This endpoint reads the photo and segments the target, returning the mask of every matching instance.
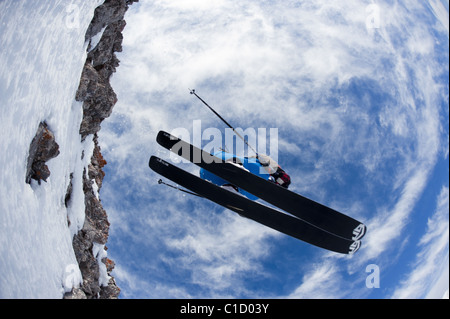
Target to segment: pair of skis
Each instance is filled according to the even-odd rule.
[[[359,249],[361,244],[360,239],[364,236],[366,229],[365,225],[350,217],[300,195],[290,191],[276,184],[244,170],[235,165],[228,163],[164,131],[159,131],[157,141],[160,145],[238,187],[239,187],[286,212],[282,212],[258,202],[253,201],[237,193],[232,192],[187,172],[155,156],[150,157],[149,165],[152,170],[193,192],[241,215],[288,235],[319,247],[332,251],[345,254],[353,254]]]

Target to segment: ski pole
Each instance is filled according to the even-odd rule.
[[[194,195],[200,197],[204,197],[200,195],[193,192],[188,191],[173,185],[166,183],[161,179],[159,179],[158,182],[158,184],[162,184],[175,189],[186,193],[192,195]]]
[[[237,132],[233,126],[228,123],[225,119],[201,98],[195,91],[195,89],[189,89],[191,94],[195,95],[201,102],[205,105],[230,128],[231,128],[234,133],[254,152],[257,156],[258,158],[258,154],[251,145],[249,145],[247,141]]]

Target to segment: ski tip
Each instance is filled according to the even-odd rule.
[[[353,255],[355,253],[360,249],[361,245],[361,241],[357,240],[359,241],[354,241],[349,247],[348,255],[349,253],[349,255]]]
[[[367,229],[367,227],[363,224],[362,223],[353,229],[353,233],[352,240],[357,241],[358,241],[363,238],[363,237],[366,233]]]

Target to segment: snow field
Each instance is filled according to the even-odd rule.
[[[85,32],[93,16],[94,10],[102,1],[37,1],[26,0],[22,1],[4,1],[0,3],[0,124],[1,139],[0,172],[2,179],[0,186],[0,291],[0,298],[59,298],[82,280],[72,246],[73,235],[82,227],[84,220],[84,197],[82,191],[82,171],[87,165],[93,150],[92,137],[82,143],[79,131],[82,115],[82,104],[74,101],[86,55]],[[30,185],[25,183],[25,177],[29,146],[41,121],[45,121],[53,132],[60,151],[57,157],[47,162],[51,174],[47,181],[39,185],[34,180]],[[71,174],[74,173],[72,201],[67,210],[64,201]],[[67,216],[71,222],[69,230]]]

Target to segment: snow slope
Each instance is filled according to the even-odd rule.
[[[82,115],[82,105],[74,99],[86,55],[85,32],[93,16],[94,10],[102,1],[98,0],[83,1],[79,0],[37,1],[32,0],[14,1],[0,1],[0,148],[2,152],[0,156],[0,261],[0,298],[60,298],[82,279],[72,247],[72,236],[83,225],[84,207],[81,174],[91,156],[93,145],[91,138],[81,143],[79,132]],[[28,152],[31,141],[41,121],[46,121],[60,147],[60,154],[47,163],[51,173],[47,183],[37,184],[34,180],[30,185],[25,183],[25,178]],[[66,208],[64,202],[71,172],[74,172],[73,206]],[[71,228],[67,227],[67,216],[71,219]],[[84,161],[80,157],[84,150]]]

